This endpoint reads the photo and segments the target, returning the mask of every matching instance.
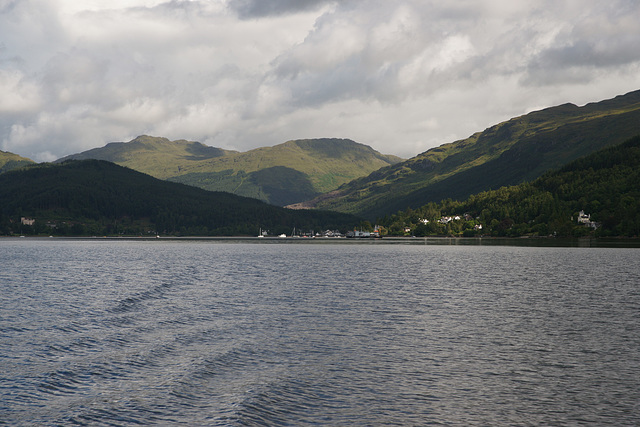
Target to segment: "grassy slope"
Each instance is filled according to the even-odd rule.
[[[621,236],[636,237],[640,235],[640,135],[621,144],[603,149],[566,164],[562,168],[547,172],[533,181],[475,194],[460,202],[447,200],[439,204],[432,203],[413,209],[409,209],[384,217],[381,224],[393,235],[406,235],[405,229],[409,228],[415,236],[442,235],[461,235],[472,236],[483,235],[516,237],[524,235],[535,236],[547,236],[551,235],[580,237],[589,235],[601,237]],[[582,210],[589,214],[591,220],[597,222],[597,230],[577,222],[577,214]],[[455,216],[468,217],[461,221],[452,221],[445,225],[439,222],[441,216]],[[478,224],[484,227],[480,230],[473,229]]]
[[[153,176],[160,179],[166,179],[182,173],[183,165],[190,165],[211,159],[233,155],[235,152],[207,146],[197,142],[183,140],[171,141],[165,138],[142,135],[127,143],[121,142],[110,143],[103,147],[64,157],[56,162],[62,162],[68,160],[83,160],[92,159],[109,161]]]
[[[283,205],[310,198],[318,194],[332,190],[343,184],[380,168],[402,160],[394,156],[385,156],[367,146],[343,139],[320,139],[291,141],[271,147],[264,147],[242,153],[223,150],[188,141],[170,141],[165,138],[141,136],[128,143],[115,143],[65,158],[82,159],[92,158],[110,161],[164,179],[196,186],[213,191],[225,191],[240,195],[256,198],[275,204]]]
[[[306,205],[352,213],[372,218],[410,207],[417,207],[431,201],[439,201],[446,198],[462,199],[473,193],[503,186],[515,184],[536,178],[546,171],[560,166],[604,147],[617,144],[640,132],[640,90],[609,100],[580,107],[570,104],[550,108],[528,114],[491,127],[466,139],[437,147],[406,161],[380,170],[345,185],[331,195],[322,197]]]
[[[640,235],[640,151],[640,135],[621,144],[603,149],[569,163],[558,170],[546,173],[532,182],[477,194],[462,202],[458,208],[462,212],[471,212],[474,216],[485,215],[485,223],[489,223],[488,218],[493,218],[501,222],[509,218],[515,224],[515,235],[535,232],[537,228],[542,228],[546,233],[557,232],[566,235],[573,233],[588,234],[594,231],[577,224],[574,218],[577,211],[584,210],[591,215],[591,219],[598,222],[600,226],[595,234],[602,236],[636,236]]]
[[[8,152],[0,151],[0,173],[6,172],[13,169],[19,168],[23,166],[29,165],[34,163],[31,159],[25,158],[13,153]]]

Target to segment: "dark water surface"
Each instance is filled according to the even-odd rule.
[[[640,425],[640,249],[330,244],[269,244],[218,242],[9,240],[0,240],[0,424],[13,425],[619,425]]]

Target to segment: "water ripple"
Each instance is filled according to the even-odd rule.
[[[122,242],[24,241],[0,244],[4,263],[0,293],[0,425],[425,425],[637,425],[640,421],[640,336],[636,333],[640,310],[637,251],[572,248],[430,247],[393,245],[269,245],[176,242]]]

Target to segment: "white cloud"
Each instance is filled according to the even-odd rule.
[[[26,79],[23,73],[14,69],[9,68],[5,69],[0,69],[0,92],[3,96],[0,96],[0,115],[10,116],[14,116],[26,113],[28,114],[36,111],[40,104],[39,92],[38,88],[33,82]]]
[[[383,151],[408,157],[535,108],[570,102],[578,104],[600,100],[640,88],[640,3],[621,0],[603,3],[596,0],[523,2],[489,0],[449,2],[410,0],[391,2],[380,0],[283,0],[266,2],[255,0],[130,0],[77,2],[69,0],[0,0],[0,139],[3,149],[38,159],[50,159],[143,134],[192,139],[220,147],[244,150],[302,137],[349,137]]]

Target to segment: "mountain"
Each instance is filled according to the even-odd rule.
[[[8,171],[35,163],[31,159],[25,158],[13,153],[8,152],[0,151],[0,173],[6,172]]]
[[[232,151],[206,146],[198,142],[182,140],[171,141],[166,138],[154,137],[142,135],[129,142],[115,142],[107,144],[106,146],[67,156],[55,161],[56,164],[70,160],[86,160],[91,159],[109,161],[153,176],[164,180],[181,172],[181,165],[195,163],[236,153]]]
[[[242,197],[223,192],[211,192],[191,186],[159,180],[148,175],[105,161],[86,160],[65,162],[58,164],[41,164],[0,174],[0,234],[17,233],[94,235],[143,234],[158,233],[176,235],[257,235],[260,229],[267,229],[274,233],[290,232],[294,228],[309,230],[334,229],[347,230],[358,224],[359,219],[354,216],[330,212],[295,211],[270,205],[255,199]],[[35,219],[34,225],[22,224],[21,217]]]
[[[345,183],[402,160],[398,157],[381,154],[369,147],[347,139],[314,139],[290,141],[271,147],[265,147],[243,152],[230,151],[206,146],[198,142],[181,140],[173,141],[164,138],[141,136],[129,142],[110,143],[105,146],[62,158],[58,162],[69,160],[96,159],[110,161],[153,176],[158,178],[190,185],[213,191],[224,191],[239,195],[256,198],[280,206],[306,200],[335,189]]]
[[[381,169],[344,185],[334,191],[307,202],[290,207],[327,209],[356,214],[371,219],[411,207],[415,208],[431,201],[436,202],[448,198],[460,200],[479,192],[532,180],[546,172],[605,147],[618,144],[640,132],[640,90],[612,99],[579,107],[570,103],[530,113],[493,126],[466,139],[436,147],[408,160]]]
[[[550,235],[580,237],[590,235],[601,237],[621,236],[640,237],[640,135],[618,145],[603,149],[574,161],[555,171],[548,172],[532,182],[476,194],[461,202],[447,201],[440,204],[431,203],[416,209],[411,209],[386,217],[382,224],[393,234],[403,234],[406,227],[410,228],[413,235],[420,236],[435,234],[508,236],[513,237],[525,235],[540,236]],[[442,221],[443,216],[461,218],[458,220]]]

